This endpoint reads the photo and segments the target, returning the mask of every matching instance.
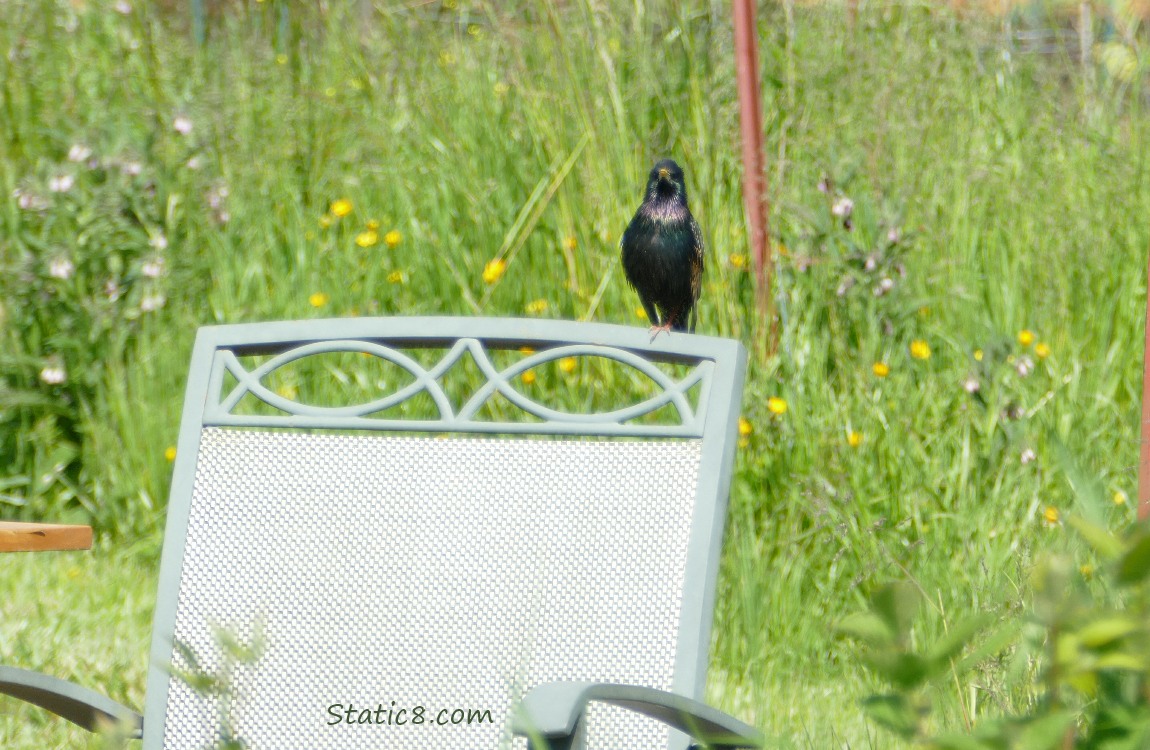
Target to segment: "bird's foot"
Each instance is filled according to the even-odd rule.
[[[649,332],[651,336],[651,342],[654,342],[659,334],[665,332],[669,335],[672,327],[671,320],[663,324],[651,327]]]

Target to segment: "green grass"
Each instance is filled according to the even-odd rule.
[[[736,97],[727,4],[592,3],[526,4],[516,13],[473,2],[460,9],[300,11],[281,25],[276,2],[237,4],[211,23],[207,46],[195,50],[182,20],[140,8],[123,17],[99,2],[9,1],[0,20],[0,353],[0,430],[0,458],[18,478],[0,515],[92,519],[102,538],[92,555],[4,557],[0,606],[0,661],[77,678],[139,706],[169,463],[193,331],[205,323],[372,314],[526,315],[531,302],[547,301],[540,315],[641,325],[615,249],[655,157],[674,156],[686,170],[692,205],[709,242],[699,332],[760,342],[767,330],[755,317],[743,227]],[[1150,125],[1130,87],[1098,70],[1093,89],[1065,57],[1004,56],[1000,24],[915,5],[865,5],[852,29],[841,8],[765,9],[759,21],[773,236],[788,249],[774,268],[780,337],[777,356],[754,355],[743,405],[754,431],[739,454],[716,621],[709,698],[799,747],[898,747],[863,719],[855,701],[876,687],[832,625],[886,580],[911,577],[932,602],[916,634],[927,642],[970,611],[1015,614],[1027,606],[1029,568],[1045,550],[1073,548],[1063,527],[1046,528],[1043,511],[1080,512],[1058,445],[1110,495],[1135,491],[1150,184],[1145,155]],[[960,727],[964,708],[978,716],[1028,706],[1027,676],[994,665],[937,692],[936,725]],[[0,735],[6,747],[76,747],[84,739],[41,714],[0,699]],[[68,339],[63,315],[88,317],[108,275],[120,267],[131,293],[104,313],[123,323],[78,342]],[[46,264],[56,256],[103,258],[99,267],[79,263],[73,291],[28,295],[29,278],[51,290]],[[99,157],[141,162],[140,177],[96,174],[65,161],[69,147],[82,141]],[[834,221],[818,183],[824,174],[855,204],[851,233]],[[66,354],[70,382],[55,391],[37,377],[49,356]],[[372,219],[401,240],[361,249],[353,240]],[[43,215],[21,210],[11,192],[18,187],[56,201]],[[46,181],[63,169],[78,175],[70,194],[52,199]],[[153,283],[132,272],[158,252],[167,270]],[[1043,360],[1016,341],[1029,328],[1052,353]],[[509,262],[499,283],[484,283],[484,265],[499,255]],[[229,221],[221,224],[206,195],[223,185]],[[140,296],[156,290],[167,298],[160,311],[139,313]],[[352,200],[351,215],[320,224],[337,198]],[[1104,511],[1116,526],[1133,510],[1112,504]],[[930,344],[929,360],[909,356],[915,339]],[[72,399],[55,421],[42,418],[60,398]],[[53,458],[52,445],[76,444],[76,455]],[[186,137],[171,127],[181,114],[194,124]],[[770,396],[786,399],[785,414],[767,411]],[[981,381],[977,398],[961,388],[969,375]],[[1025,355],[1036,365],[1027,378],[1014,369]],[[873,293],[884,275],[896,282],[889,294]],[[878,360],[890,364],[888,378],[872,374]],[[162,232],[167,250],[146,245]]]

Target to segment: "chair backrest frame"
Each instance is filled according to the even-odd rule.
[[[163,743],[171,658],[185,543],[202,430],[210,426],[281,427],[427,432],[510,433],[698,438],[701,452],[696,504],[688,548],[673,690],[690,698],[703,697],[717,580],[747,355],[738,341],[695,335],[670,334],[651,341],[646,328],[566,321],[510,319],[397,317],[387,318],[328,319],[203,327],[197,333],[186,389],[165,530],[144,711],[144,748],[160,748]],[[645,371],[669,393],[660,403],[673,403],[684,417],[682,426],[625,425],[637,412],[628,409],[588,418],[535,409],[540,422],[496,423],[473,420],[474,408],[442,413],[438,422],[369,419],[365,410],[312,409],[293,404],[293,415],[275,419],[230,414],[238,394],[259,389],[257,373],[248,378],[242,369],[228,368],[237,355],[263,354],[288,355],[348,350],[348,346],[365,347],[383,358],[392,358],[392,347],[441,347],[462,353],[465,348],[478,360],[481,347],[517,349],[528,346],[542,350],[501,373],[478,362],[492,388],[515,400],[507,379],[542,362],[576,354],[606,356]],[[696,374],[676,384],[641,366],[643,361],[696,364]],[[683,393],[703,381],[697,413],[683,413]],[[436,375],[391,359],[415,374],[417,390],[427,388]],[[224,370],[230,370],[241,384],[227,394],[223,393]],[[266,389],[255,397],[276,400]]]

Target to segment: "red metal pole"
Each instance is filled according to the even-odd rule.
[[[1138,518],[1144,520],[1150,517],[1150,362],[1147,358],[1150,353],[1150,262],[1148,262],[1147,279],[1148,283],[1147,319],[1146,337],[1144,347],[1144,375],[1140,437],[1140,453],[1138,499]]]
[[[761,101],[754,0],[733,0],[733,22],[744,170],[743,181],[744,203],[750,230],[750,241],[756,277],[756,298],[760,313],[767,323],[768,337],[767,352],[773,354],[775,343],[775,331],[770,302],[771,261],[768,237],[768,205],[766,192]]]

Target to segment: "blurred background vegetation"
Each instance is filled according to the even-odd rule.
[[[768,329],[755,316],[742,206],[730,9],[728,2],[466,2],[207,2],[199,26],[191,4],[93,0],[0,0],[0,517],[93,522],[101,540],[91,555],[6,557],[0,583],[0,661],[74,677],[140,706],[163,513],[187,360],[199,324],[352,315],[441,314],[560,317],[646,325],[618,266],[617,240],[638,203],[649,164],[666,155],[680,161],[709,249],[698,332],[741,338],[753,347],[712,654],[710,698],[793,747],[893,747],[904,741],[869,725],[857,703],[882,683],[831,625],[865,607],[890,579],[912,580],[928,605],[904,636],[930,644],[972,613],[1002,619],[1028,617],[1036,561],[1055,553],[1081,571],[1104,563],[1067,531],[1067,519],[1087,513],[1099,527],[1122,528],[1133,518],[1150,217],[1145,4],[760,3],[759,26],[780,343],[773,357],[758,348]],[[931,727],[943,729],[1038,705],[1042,655],[1011,646],[931,689]],[[0,735],[10,747],[78,746],[84,739],[41,713],[0,700]]]

